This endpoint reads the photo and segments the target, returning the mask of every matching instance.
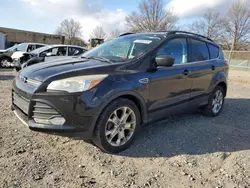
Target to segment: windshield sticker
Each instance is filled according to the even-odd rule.
[[[134,43],[138,43],[149,44],[153,42],[150,40],[138,40],[138,39],[134,41]]]

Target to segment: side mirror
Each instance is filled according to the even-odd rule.
[[[159,66],[165,66],[169,67],[174,65],[175,59],[171,57],[167,56],[157,56],[155,59],[155,61],[158,67]]]

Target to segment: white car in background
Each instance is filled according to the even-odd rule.
[[[17,60],[21,57],[22,57],[24,53],[33,51],[34,50],[45,46],[45,44],[37,43],[22,43],[12,46],[12,47],[5,50],[0,50],[0,67],[4,67],[7,68],[12,67],[14,66],[13,62]]]
[[[22,57],[17,60],[19,61],[14,62],[14,66],[17,71],[18,71],[23,68],[34,64],[44,62],[56,60],[60,59],[71,58],[74,56],[78,56],[86,52],[88,49],[83,47],[72,45],[48,45],[41,48],[35,50],[31,52],[24,53]]]

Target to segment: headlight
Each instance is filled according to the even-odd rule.
[[[48,86],[47,89],[47,91],[65,91],[71,93],[78,92],[82,92],[88,90],[92,88],[98,84],[105,78],[109,75],[90,75],[88,76],[81,76],[64,79],[51,82]]]

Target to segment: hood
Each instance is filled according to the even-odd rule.
[[[110,64],[103,62],[95,60],[91,60],[78,58],[74,58],[70,57],[72,58],[67,58],[59,60],[40,63],[24,68],[20,73],[24,77],[43,82],[44,81],[51,78],[56,77],[61,77],[63,74],[65,77],[70,76],[70,74],[77,76],[77,73],[81,74],[92,73],[89,70],[93,71],[93,68],[96,68],[105,66],[109,66]]]
[[[0,54],[7,52],[7,50],[0,50]]]
[[[11,55],[12,59],[18,59],[23,56],[23,54],[26,52],[22,52],[18,51],[19,52],[15,52]]]

